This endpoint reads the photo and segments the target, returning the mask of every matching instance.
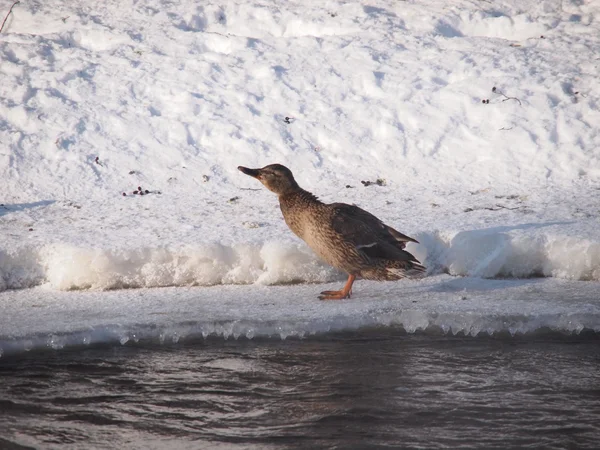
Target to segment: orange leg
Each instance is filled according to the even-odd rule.
[[[348,279],[343,289],[336,291],[323,291],[319,297],[320,300],[333,300],[350,298],[352,291],[352,287],[354,280],[355,282],[356,276],[354,275],[349,275]]]

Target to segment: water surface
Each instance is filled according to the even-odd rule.
[[[1,448],[125,448],[129,449],[266,448],[596,448],[600,439],[600,340],[594,335],[584,337],[476,338],[407,335],[399,332],[381,330],[297,340],[201,340],[173,345],[134,345],[41,352],[0,360],[0,422]]]

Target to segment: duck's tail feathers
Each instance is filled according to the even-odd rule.
[[[377,280],[384,281],[382,280],[392,281],[404,278],[422,278],[426,273],[426,267],[418,262],[406,260],[402,261],[396,260],[381,260],[377,266],[362,271],[360,275],[363,279]]]
[[[411,242],[415,243],[419,243],[417,240],[397,231],[391,227],[387,226],[386,225],[386,229],[396,242],[396,244],[399,248],[403,249],[406,247],[406,243]]]
[[[421,278],[425,276],[426,271],[426,267],[417,262],[409,261],[405,261],[401,264],[395,264],[389,267],[386,267],[386,271],[388,275],[389,279],[414,278]]]

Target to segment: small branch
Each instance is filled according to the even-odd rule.
[[[520,207],[507,207],[500,204],[496,204],[496,207],[484,207],[483,209],[494,211],[501,210],[499,209],[516,210],[522,208]]]
[[[496,204],[495,207],[481,207],[467,208],[462,211],[465,212],[472,212],[477,210],[481,210],[498,211],[503,209],[510,210],[525,210],[526,206],[511,207],[507,207],[503,205],[499,204]]]
[[[516,100],[522,107],[522,104],[520,100],[518,98],[514,97],[510,97],[506,95],[500,91],[495,87],[493,87],[492,90],[492,92],[496,93],[505,97],[502,101],[512,100]]]
[[[1,26],[0,27],[0,32],[2,32],[2,30],[10,14],[11,14],[14,7],[15,6],[21,2],[19,1],[17,1],[13,3],[4,19],[4,20]]]
[[[206,34],[215,34],[223,36],[227,38],[231,37],[228,35],[226,35],[222,33],[209,31],[208,31],[203,32]]]

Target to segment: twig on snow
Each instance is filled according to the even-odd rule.
[[[495,211],[503,209],[512,210],[517,210],[522,208],[521,206],[517,207],[507,207],[503,205],[499,204],[496,204],[496,207],[485,207],[482,209],[493,211]]]
[[[495,87],[493,87],[492,90],[493,93],[496,93],[505,97],[502,101],[512,100],[516,100],[522,107],[522,104],[520,100],[518,98],[514,97],[510,97],[506,95],[500,91]]]
[[[21,2],[19,1],[15,1],[10,8],[4,19],[4,20],[2,24],[0,27],[0,32],[2,32],[2,30],[10,14],[11,14],[14,7],[15,6]]]
[[[519,210],[527,208],[525,206],[511,207],[507,207],[503,205],[499,204],[496,204],[495,207],[481,207],[467,208],[462,212],[472,212],[477,210],[481,210],[498,211],[503,209],[510,210]]]

